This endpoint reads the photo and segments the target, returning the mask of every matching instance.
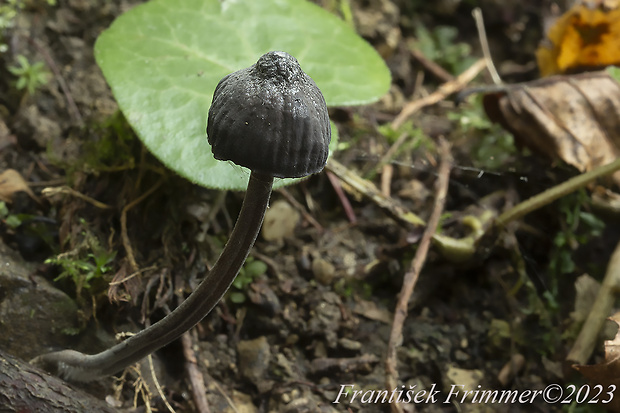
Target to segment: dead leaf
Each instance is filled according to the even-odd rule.
[[[620,389],[620,328],[613,340],[605,340],[605,361],[599,364],[593,365],[572,365],[578,371],[593,385],[599,385],[603,387],[603,391],[598,398],[599,401],[606,401],[612,399],[609,403],[601,405],[608,410],[614,412],[620,412],[620,398],[612,396],[617,395],[616,389]],[[620,312],[608,319],[613,321],[620,326]],[[611,390],[611,397],[608,397]]]
[[[20,173],[13,169],[8,169],[1,174],[0,175],[0,201],[8,202],[12,202],[13,195],[17,192],[25,192],[33,199],[39,203],[38,199],[29,187],[27,182],[23,178]]]
[[[371,320],[382,322],[386,324],[391,324],[393,320],[393,314],[386,309],[377,307],[377,306],[374,302],[358,299],[355,304],[353,310],[354,313],[361,315]]]
[[[560,73],[574,73],[603,67],[620,63],[620,9],[618,0],[581,0],[556,21],[547,34],[547,38],[536,51],[536,56],[542,77]]]
[[[601,71],[570,76],[558,76],[506,87],[499,92],[487,93],[484,97],[485,111],[491,120],[499,123],[514,135],[517,144],[525,146],[552,159],[560,159],[582,171],[588,171],[596,167],[610,163],[620,156],[620,112],[620,85],[605,72]],[[616,184],[620,186],[620,172],[612,176]]]

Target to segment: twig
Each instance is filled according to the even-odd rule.
[[[450,146],[444,138],[439,139],[439,148],[441,157],[436,185],[436,196],[432,212],[409,271],[405,274],[403,283],[396,306],[392,328],[389,339],[386,360],[386,384],[388,389],[396,389],[398,380],[396,349],[402,342],[402,328],[408,312],[408,303],[417,282],[421,270],[425,262],[432,238],[437,228],[442,213],[444,209],[447,194],[452,158],[450,151]],[[391,412],[402,413],[402,406],[395,402],[391,404]]]
[[[226,393],[216,380],[214,380],[209,374],[207,378],[208,378],[209,382],[213,384],[220,393],[225,399],[231,408],[235,413],[240,413],[233,401]]]
[[[280,188],[278,191],[285,197],[287,201],[303,215],[304,219],[310,223],[319,233],[323,233],[324,229],[320,223],[309,213],[307,211],[305,207],[293,197],[289,191],[284,188]]]
[[[84,126],[84,122],[79,110],[72,96],[70,89],[60,72],[55,62],[48,52],[32,38],[27,38],[28,42],[34,46],[44,59],[54,74],[65,96],[69,110],[69,113],[75,123],[76,122],[79,126]]]
[[[391,183],[393,175],[393,167],[391,164],[387,164],[382,167],[381,180],[381,193],[386,197],[391,197]]]
[[[120,280],[114,281],[112,281],[108,284],[111,286],[119,285],[128,281],[134,277],[147,271],[152,270],[157,268],[156,264],[148,267],[140,269],[141,270],[136,271],[128,276],[127,276]]]
[[[609,317],[614,303],[615,297],[620,287],[620,243],[618,243],[609,261],[606,273],[593,305],[585,322],[577,338],[566,359],[570,362],[580,364],[585,364],[590,357],[593,351],[606,318]]]
[[[439,65],[433,61],[427,58],[424,54],[414,47],[410,48],[410,52],[415,59],[427,70],[431,73],[437,78],[443,82],[449,82],[454,80],[454,76],[448,72]]]
[[[471,66],[452,81],[442,84],[436,91],[429,95],[406,104],[398,116],[394,120],[391,125],[393,129],[397,130],[409,117],[422,108],[439,102],[443,100],[449,95],[462,89],[480,73],[486,66],[486,59],[483,58],[478,60]]]
[[[211,227],[211,223],[214,221],[216,216],[221,209],[225,202],[226,196],[228,191],[223,190],[218,192],[214,201],[212,202],[211,207],[204,221],[207,226],[204,230],[205,232]]]
[[[340,200],[349,221],[349,222],[354,223],[357,221],[355,214],[348,199],[347,198],[342,189],[342,187],[334,174],[331,170],[327,170],[326,173],[337,195]]]
[[[58,187],[52,187],[44,188],[41,192],[42,196],[49,197],[60,194],[70,195],[76,197],[85,201],[93,205],[98,208],[103,209],[108,209],[112,208],[111,206],[101,202],[95,199],[81,193],[67,186],[62,186]]]
[[[399,221],[408,225],[413,225],[418,227],[426,225],[424,221],[412,212],[396,203],[392,198],[385,197],[377,187],[371,182],[360,177],[356,174],[334,159],[329,158],[326,168],[328,173],[332,173],[354,190],[369,198],[380,207],[385,209]]]
[[[487,69],[490,74],[494,84],[499,85],[503,83],[496,69],[491,56],[488,41],[486,34],[482,12],[480,8],[476,7],[472,12],[473,17],[475,21],[481,47],[486,63]]]
[[[160,396],[165,405],[171,413],[176,413],[175,411],[169,403],[160,385],[155,372],[153,363],[152,359],[152,355],[148,354],[150,355],[147,357],[149,365],[149,368],[153,381]]]
[[[191,386],[193,399],[196,407],[196,412],[201,413],[210,413],[209,405],[206,396],[206,390],[204,382],[204,377],[198,368],[196,356],[193,348],[193,342],[191,334],[191,330],[182,335],[181,339],[185,361],[185,367]]]
[[[400,148],[411,136],[407,133],[402,133],[392,145],[384,154],[373,168],[372,171],[375,172],[380,170],[391,161],[397,153]]]
[[[127,212],[132,208],[141,202],[150,195],[161,185],[162,181],[159,181],[139,197],[124,207],[122,211],[120,220],[121,224],[121,236],[124,248],[125,248],[128,259],[133,271],[136,272],[140,269],[139,268],[135,259],[129,238],[127,232]]]

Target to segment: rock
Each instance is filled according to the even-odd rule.
[[[68,347],[71,341],[67,332],[75,331],[77,324],[77,307],[74,301],[66,294],[55,288],[44,278],[34,275],[34,266],[24,262],[18,254],[0,241],[0,332],[0,348],[23,359],[28,360],[53,348]]]
[[[53,142],[61,137],[61,128],[57,122],[51,118],[43,115],[36,105],[31,105],[19,112],[16,122],[15,129],[20,131],[22,135],[19,139],[31,139],[35,141],[39,148],[46,148],[49,142]]]
[[[270,347],[265,335],[253,340],[240,341],[237,346],[238,358],[238,366],[241,376],[245,378],[257,386],[259,390],[265,390],[267,382],[266,377],[271,357]]]
[[[308,322],[308,332],[312,335],[321,337],[325,337],[328,348],[337,348],[337,333],[339,329],[342,318],[341,308],[342,302],[337,294],[329,291],[325,292],[320,292],[316,291],[307,295],[304,304],[310,308],[310,318]]]
[[[338,340],[340,347],[344,349],[353,351],[357,351],[361,350],[363,344],[358,341],[352,340],[345,337],[343,337]]]
[[[286,201],[280,200],[273,203],[266,212],[262,230],[262,236],[267,241],[271,241],[280,242],[284,239],[292,236],[295,228],[300,220],[300,214],[289,204]]]
[[[335,273],[335,268],[330,262],[320,257],[318,257],[313,260],[312,265],[312,270],[317,281],[324,285],[329,285],[333,281]]]

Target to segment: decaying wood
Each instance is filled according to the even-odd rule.
[[[0,413],[26,412],[33,413],[82,413],[87,412],[118,413],[119,411],[101,400],[80,390],[74,388],[65,382],[38,369],[0,350]]]

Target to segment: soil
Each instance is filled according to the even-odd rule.
[[[135,331],[163,317],[193,289],[217,257],[238,213],[243,193],[221,193],[196,186],[170,172],[145,150],[122,116],[93,58],[93,42],[114,18],[135,5],[136,1],[59,0],[56,6],[33,0],[15,19],[15,26],[4,33],[8,51],[0,55],[0,168],[18,170],[42,201],[38,203],[23,193],[15,194],[9,213],[32,217],[17,228],[3,227],[3,240],[36,266],[36,271],[71,296],[80,308],[74,347],[90,353],[107,346],[116,332]],[[395,303],[420,238],[420,232],[399,223],[368,199],[346,193],[357,221],[351,223],[326,172],[273,195],[273,205],[281,201],[294,226],[270,241],[260,236],[250,257],[267,267],[253,276],[246,268],[242,284],[191,332],[191,340],[205,384],[211,411],[278,412],[389,411],[388,405],[341,393],[345,390],[386,390],[384,363]],[[596,237],[583,226],[568,227],[565,211],[585,202],[574,197],[528,215],[525,226],[500,233],[476,259],[455,265],[432,248],[410,302],[398,356],[399,389],[438,390],[436,398],[447,403],[418,403],[415,408],[424,412],[559,411],[563,408],[537,400],[532,404],[483,404],[448,396],[453,385],[492,390],[537,390],[551,384],[584,383],[563,361],[574,340],[575,280],[586,272],[599,281],[616,241],[617,225],[611,222]],[[393,119],[405,102],[435,89],[442,82],[424,69],[408,50],[418,24],[432,30],[444,25],[458,29],[457,41],[470,45],[473,57],[482,55],[471,11],[476,5],[483,10],[492,56],[505,82],[513,83],[537,78],[533,52],[540,41],[551,1],[447,1],[372,0],[351,2],[359,33],[375,46],[393,72],[393,89],[381,102],[366,107],[333,109],[331,114],[347,147],[333,155],[342,163],[380,185],[380,177],[370,173],[392,144],[376,129]],[[461,129],[451,100],[416,113],[414,121],[432,142],[442,134],[452,142],[455,165],[452,172],[447,209],[454,214],[443,223],[447,231],[458,231],[457,218],[494,191],[509,188],[512,194],[506,205],[539,192],[575,172],[553,167],[546,161],[514,150],[498,166],[482,166],[474,159],[481,131]],[[197,412],[180,340],[157,352],[153,358],[162,393],[158,392],[148,369],[126,371],[121,382],[108,378],[85,388],[119,408],[146,410],[147,405],[166,411],[162,395],[176,412]],[[392,161],[391,196],[427,220],[433,200],[437,152],[422,146],[401,152]],[[17,89],[8,69],[19,55],[45,63],[53,76],[32,95]],[[104,272],[85,284],[63,276],[63,267],[45,260],[67,251],[77,260],[93,263],[91,255],[106,256]],[[557,233],[570,232],[584,239],[570,250],[574,267],[554,276],[561,254],[554,241]],[[88,198],[65,194],[41,197],[43,188],[66,186]],[[123,238],[124,227],[140,272],[135,273]],[[513,359],[519,366],[513,374],[502,375]],[[151,394],[141,393],[136,383],[147,383]],[[602,360],[601,339],[592,361]],[[318,2],[337,14],[333,1]],[[491,84],[483,74],[477,84]]]

